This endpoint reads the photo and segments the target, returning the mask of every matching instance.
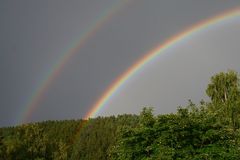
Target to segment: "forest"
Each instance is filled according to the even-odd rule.
[[[178,107],[175,113],[163,114],[155,115],[153,107],[149,106],[144,107],[138,115],[127,114],[115,116],[91,118],[87,120],[74,120],[48,121],[25,124],[17,126],[0,128],[0,160],[74,160],[78,159],[85,160],[126,160],[130,159],[139,160],[178,160],[182,159],[205,160],[221,160],[225,159],[232,160],[240,159],[240,82],[237,72],[231,70],[218,73],[212,76],[209,83],[206,87],[206,93],[210,100],[201,100],[197,105],[190,100],[188,105]]]

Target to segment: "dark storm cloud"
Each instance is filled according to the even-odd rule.
[[[186,0],[180,1],[176,0],[162,1],[140,1],[136,0],[117,12],[118,13],[102,27],[85,45],[66,65],[61,73],[50,87],[45,94],[36,111],[32,114],[31,121],[35,121],[51,119],[63,119],[80,118],[84,116],[91,106],[114,79],[131,65],[148,50],[153,47],[162,42],[169,37],[181,31],[185,28],[201,20],[234,7],[240,5],[240,1],[194,1]],[[0,118],[0,126],[11,125],[18,123],[16,122],[27,103],[34,89],[40,82],[55,62],[57,57],[69,47],[85,30],[89,28],[96,18],[117,1],[112,1],[106,0],[100,1],[96,0],[92,1],[85,0],[51,1],[9,1],[5,0],[0,2],[0,69],[1,76],[0,85],[1,107]],[[123,108],[122,112],[128,112],[128,110]]]

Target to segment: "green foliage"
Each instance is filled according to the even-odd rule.
[[[110,159],[197,159],[239,159],[240,154],[239,145],[239,138],[240,134],[239,129],[239,109],[240,105],[239,101],[240,97],[239,82],[236,72],[232,71],[225,73],[219,73],[211,78],[211,82],[206,91],[212,101],[208,103],[201,101],[200,105],[198,106],[189,101],[189,105],[184,108],[180,107],[176,114],[172,114],[160,115],[156,117],[153,116],[151,108],[144,108],[140,116],[140,123],[134,127],[127,127],[120,131],[117,142],[110,151]]]
[[[152,108],[144,108],[139,117],[139,124],[133,128],[131,127],[133,126],[126,126],[120,130],[119,137],[117,144],[117,145],[114,146],[110,152],[109,157],[113,159],[147,159],[151,154],[153,150],[153,148],[151,148],[151,144],[154,138],[154,131],[153,126],[155,122],[155,120],[152,113]]]
[[[58,148],[55,152],[54,150],[53,156],[53,160],[67,160],[68,156],[67,155],[67,150],[68,146],[64,143],[61,141],[58,143]]]
[[[212,100],[209,106],[210,110],[216,114],[218,116],[223,118],[219,119],[223,122],[221,123],[227,123],[232,126],[232,127],[235,131],[240,125],[239,119],[240,117],[240,94],[239,81],[237,73],[233,71],[230,71],[226,73],[220,72],[222,73],[217,74],[211,78],[211,82],[208,86],[208,87],[206,91],[207,94],[211,99]]]
[[[224,103],[225,104],[228,102],[235,102],[239,99],[240,93],[239,86],[239,80],[236,72],[230,70],[229,72],[225,73],[221,72],[212,77],[211,78],[211,83],[209,84],[208,85],[206,92],[207,94],[211,99],[213,103],[218,104]]]
[[[71,151],[70,138],[75,135],[76,129],[82,121],[47,121],[46,122],[29,124],[28,124],[10,128],[2,128],[0,131],[2,137],[0,145],[0,159],[9,160],[14,159],[39,159],[37,160],[44,159],[66,159],[67,153]]]
[[[96,118],[94,119],[90,119],[86,126],[80,132],[76,142],[74,146],[72,154],[71,159],[87,159],[85,160],[92,159],[99,160],[103,159],[107,159],[107,157],[108,149],[115,144],[117,135],[117,130],[125,126],[129,126],[130,127],[135,125],[138,121],[138,117],[133,115],[122,115],[117,117],[117,118],[113,116],[105,118],[101,117]]]
[[[229,129],[232,133],[235,138],[234,139],[235,145],[239,144],[238,136],[239,136],[238,132],[240,125],[240,85],[239,87],[240,82],[237,73],[233,71],[230,71],[226,73],[220,72],[222,73],[217,74],[211,78],[211,82],[208,86],[206,92],[211,99],[212,100],[209,104],[209,110],[215,114],[219,119],[220,123],[227,125]]]
[[[154,160],[191,159],[196,160],[215,159],[220,160],[227,159],[232,160],[239,159],[240,155],[240,93],[239,80],[236,72],[230,71],[226,73],[220,73],[213,76],[210,83],[207,88],[206,92],[212,101],[208,102],[201,101],[199,105],[194,104],[190,99],[187,106],[178,108],[176,113],[155,116],[153,113],[153,108],[143,108],[142,112],[138,115],[125,115],[106,117],[102,117],[86,120],[48,121],[40,123],[34,123],[14,127],[0,128],[0,160],[18,160],[27,159],[41,160],[45,159],[52,160],[85,159],[87,160],[92,159],[96,160],[107,159],[122,160],[133,159]]]

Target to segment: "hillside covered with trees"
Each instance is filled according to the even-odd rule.
[[[85,120],[47,121],[43,122],[28,124],[12,127],[0,128],[0,160],[22,159],[31,160],[40,160],[47,159],[51,160],[80,159],[92,160],[105,159],[116,160],[139,159],[152,160],[193,159],[197,160],[214,159],[218,160],[225,159],[235,160],[240,158],[240,84],[237,72],[229,71],[225,73],[221,72],[213,76],[207,87],[206,92],[211,101],[207,102],[202,100],[199,104],[194,104],[190,99],[188,105],[183,107],[178,108],[176,113],[155,115],[153,113],[153,108],[149,107],[143,108],[142,112],[138,115],[123,115],[107,117],[101,117]]]

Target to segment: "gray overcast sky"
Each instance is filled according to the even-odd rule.
[[[240,0],[203,0],[199,1],[187,0],[134,0],[118,10],[111,19],[104,24],[67,63],[58,77],[53,82],[45,93],[37,108],[32,114],[29,121],[38,121],[54,119],[65,119],[82,118],[89,110],[91,106],[114,80],[149,50],[160,44],[165,40],[195,23],[240,5]],[[50,1],[46,0],[39,1],[27,0],[16,1],[1,0],[0,5],[0,95],[1,99],[0,126],[14,125],[19,123],[19,116],[26,106],[33,91],[59,56],[81,36],[93,24],[96,19],[120,0],[54,0]],[[139,113],[141,107],[145,105],[155,106],[156,113],[174,112],[177,106],[186,104],[188,99],[192,99],[197,102],[205,96],[204,91],[211,75],[219,71],[225,71],[230,68],[240,72],[240,67],[238,61],[240,57],[240,26],[240,17],[231,21],[199,33],[168,51],[150,64],[128,82],[110,101],[98,114],[105,115],[125,113]]]

